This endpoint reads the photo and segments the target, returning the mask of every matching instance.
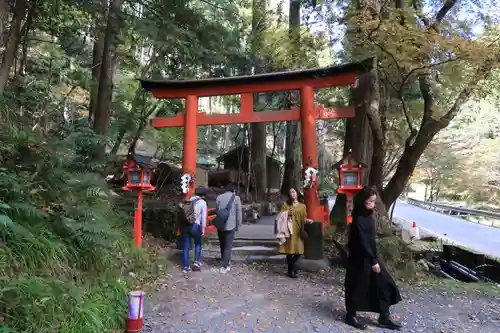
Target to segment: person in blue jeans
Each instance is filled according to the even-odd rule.
[[[182,228],[183,254],[183,273],[186,274],[192,270],[201,270],[201,259],[202,239],[206,227],[207,219],[207,204],[204,198],[207,191],[207,189],[199,186],[195,191],[195,195],[191,196],[189,200],[194,201],[194,210],[195,222],[190,225],[184,225]],[[194,240],[194,262],[192,268],[190,264],[190,256],[191,240]]]

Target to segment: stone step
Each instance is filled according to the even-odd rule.
[[[277,246],[265,246],[251,245],[249,246],[234,246],[232,250],[232,254],[235,255],[241,256],[264,255],[271,256],[279,254]],[[219,247],[211,246],[204,251],[211,253],[215,252],[216,253],[220,253]]]
[[[241,255],[237,255],[233,254],[231,258],[231,263],[262,263],[281,264],[285,264],[286,256],[281,254],[271,255],[247,255],[249,256]],[[203,262],[210,264],[221,262],[219,256],[215,257],[208,256],[207,253],[204,253],[202,258]]]
[[[233,243],[233,247],[257,246],[273,247],[277,247],[278,245],[276,239],[262,239],[240,238],[236,238]],[[219,246],[219,240],[216,238],[208,238],[208,243],[214,246]]]
[[[232,250],[232,257],[231,261],[237,263],[253,263],[257,262],[277,264],[281,264],[285,262],[285,256],[279,253],[276,242],[270,246],[253,245],[241,246],[234,246]],[[220,250],[218,246],[211,246],[206,248],[203,254],[204,260],[207,261],[216,262],[220,260]]]
[[[248,249],[242,250],[237,248],[233,248],[233,252],[231,257],[231,261],[235,263],[254,263],[256,262],[276,264],[281,264],[285,263],[286,256],[278,252],[276,248],[274,249],[268,249],[264,250],[260,248],[261,252],[253,250]],[[202,251],[202,261],[207,264],[212,264],[220,262],[220,252],[218,249],[210,248],[204,248]],[[170,255],[180,262],[180,259],[182,255],[182,250],[171,249]]]

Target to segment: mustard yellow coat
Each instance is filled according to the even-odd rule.
[[[306,223],[307,216],[306,207],[304,203],[298,203],[291,206],[286,203],[282,206],[281,211],[289,211],[289,216],[291,216],[293,229],[292,234],[286,241],[279,249],[280,253],[287,254],[304,254],[304,243],[300,236],[300,230],[302,226]]]

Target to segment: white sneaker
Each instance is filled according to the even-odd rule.
[[[192,269],[195,271],[200,271],[201,269],[201,263],[199,262],[195,262],[193,265]]]
[[[222,267],[220,268],[220,272],[221,274],[225,274],[229,272],[230,271],[230,267],[229,266],[227,267]]]

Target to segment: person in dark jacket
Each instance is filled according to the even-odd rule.
[[[345,322],[349,325],[362,330],[367,326],[356,317],[356,311],[379,313],[378,323],[382,327],[390,329],[399,329],[403,326],[390,318],[389,307],[401,301],[401,297],[394,280],[381,262],[377,254],[376,241],[375,221],[372,215],[375,207],[377,196],[377,189],[373,186],[366,186],[355,197],[352,215],[353,219],[350,225],[350,233],[347,247],[348,251],[347,267],[345,281],[345,304],[347,312]]]

